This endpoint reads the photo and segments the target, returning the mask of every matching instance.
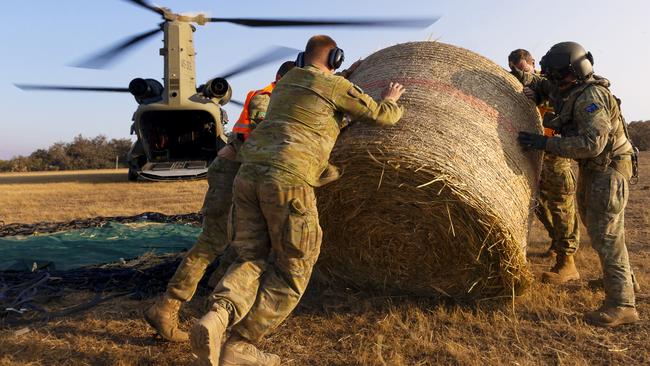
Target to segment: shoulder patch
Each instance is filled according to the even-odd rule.
[[[599,107],[596,103],[592,103],[584,110],[589,113],[593,113],[599,109]]]
[[[355,84],[352,84],[353,87],[348,90],[348,94],[352,96],[353,97],[358,97],[365,93],[363,91],[358,85]]]

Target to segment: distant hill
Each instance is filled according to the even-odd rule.
[[[96,169],[110,168],[115,167],[116,156],[121,167],[126,167],[126,157],[131,145],[130,139],[114,139],[108,140],[106,136],[100,135],[89,139],[78,134],[71,142],[58,142],[45,149],[39,149],[27,156],[18,156],[8,160],[0,160],[0,172],[16,172],[39,171]]]
[[[641,151],[645,151],[650,150],[650,119],[645,121],[634,121],[630,123],[628,128],[630,135],[630,137],[634,143]]]

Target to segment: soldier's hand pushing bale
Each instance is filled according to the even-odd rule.
[[[524,97],[520,83],[498,65],[468,50],[436,42],[413,42],[386,48],[368,57],[350,79],[375,98],[391,80],[404,84],[407,91],[402,99],[406,112],[398,124],[389,128],[379,128],[356,122],[341,133],[330,160],[342,169],[342,178],[317,190],[324,241],[319,262],[320,273],[331,278],[392,293],[431,295],[441,294],[459,298],[481,298],[511,294],[520,290],[530,279],[525,257],[530,214],[540,166],[540,154],[522,151],[516,140],[518,131],[542,132],[538,115],[533,105]]]

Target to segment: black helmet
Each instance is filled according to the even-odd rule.
[[[575,42],[564,42],[553,45],[540,62],[541,70],[543,74],[552,81],[560,81],[570,74],[574,75],[579,80],[584,80],[593,74],[593,57],[591,53],[586,51],[581,45]]]

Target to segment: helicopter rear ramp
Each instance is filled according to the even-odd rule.
[[[149,180],[154,180],[158,181],[162,180],[199,179],[203,178],[207,175],[208,165],[205,161],[176,161],[173,162],[147,163],[139,173],[140,177]]]

